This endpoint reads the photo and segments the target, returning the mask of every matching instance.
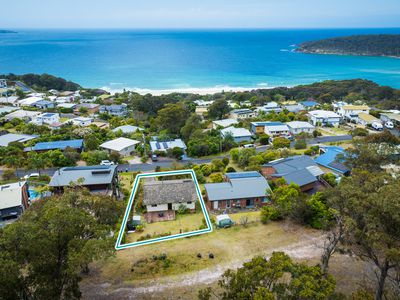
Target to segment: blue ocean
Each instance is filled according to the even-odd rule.
[[[15,33],[0,34],[0,74],[9,73],[21,74],[26,73],[47,73],[63,77],[76,82],[86,87],[106,88],[110,90],[121,90],[125,88],[139,91],[156,90],[172,90],[209,89],[226,87],[235,88],[263,88],[304,84],[330,79],[343,79],[362,78],[372,80],[380,84],[400,88],[400,59],[392,58],[303,54],[292,51],[296,45],[304,41],[357,34],[384,33],[400,33],[399,29],[369,29],[245,30],[32,30],[20,29]]]

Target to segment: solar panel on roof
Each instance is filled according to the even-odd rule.
[[[262,176],[257,172],[244,172],[242,173],[230,173],[226,174],[227,177],[231,179],[248,178],[254,178]]]
[[[155,144],[158,151],[160,148],[159,142],[156,142]]]
[[[168,149],[168,146],[167,142],[162,142],[164,149]]]

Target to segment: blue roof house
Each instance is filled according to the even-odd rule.
[[[71,148],[80,151],[83,149],[83,139],[74,139],[76,140],[55,141],[49,142],[45,142],[37,143],[35,146],[26,148],[25,149],[26,152],[33,151],[43,152],[44,151],[54,150],[58,149],[63,151],[67,148]]]
[[[346,155],[345,151],[342,147],[334,146],[322,146],[321,145],[320,150],[321,155],[316,158],[315,161],[319,165],[330,169],[336,173],[347,176],[349,175],[351,170],[346,166],[344,165],[343,161],[344,159],[339,157]]]

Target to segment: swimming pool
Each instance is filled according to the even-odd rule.
[[[40,198],[40,194],[38,192],[33,189],[28,189],[29,195],[30,200],[38,200],[36,199]]]

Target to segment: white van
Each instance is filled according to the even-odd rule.
[[[377,122],[372,122],[372,125],[371,123],[372,128],[378,131],[384,130],[383,129],[383,125],[381,123]]]
[[[392,121],[388,121],[385,123],[385,127],[389,129],[393,129],[394,127],[394,125]]]

